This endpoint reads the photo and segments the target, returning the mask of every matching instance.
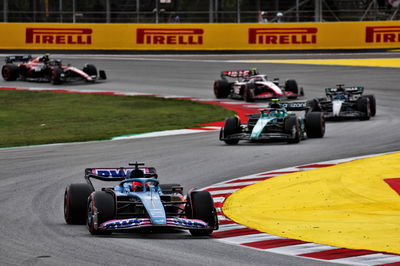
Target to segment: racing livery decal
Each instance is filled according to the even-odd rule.
[[[203,38],[204,30],[199,28],[176,29],[164,28],[138,28],[136,31],[136,37],[137,35],[136,44],[147,44],[154,45],[158,44],[163,45],[203,45]]]
[[[93,30],[90,28],[26,28],[26,35],[25,44],[61,44],[84,45],[88,45],[92,44],[92,34]]]
[[[400,26],[368,26],[370,27],[366,27],[366,37],[365,42],[368,43],[393,43],[400,42]]]
[[[316,27],[301,27],[297,28],[249,28],[248,35],[248,44],[275,44],[279,45],[284,44],[317,44],[317,36],[316,34],[318,30]]]

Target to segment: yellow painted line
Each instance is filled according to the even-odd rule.
[[[345,163],[330,167],[288,174],[266,180],[244,188],[232,194],[224,203],[223,210],[225,215],[236,222],[266,233],[305,241],[354,249],[365,249],[400,254],[400,196],[383,180],[389,178],[400,178],[400,153],[394,153]]]
[[[380,67],[400,67],[400,58],[383,58],[379,59],[375,58],[373,59],[326,59],[317,60],[313,59],[297,60],[245,60],[245,62],[250,63],[278,63],[299,64],[323,65],[334,65],[353,66],[357,66]]]

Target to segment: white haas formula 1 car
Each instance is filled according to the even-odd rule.
[[[304,96],[303,88],[299,88],[297,82],[292,79],[287,80],[284,85],[285,86],[279,84],[279,78],[276,78],[272,81],[268,80],[267,75],[259,74],[255,68],[248,70],[226,71],[221,72],[221,79],[214,82],[214,87],[213,87],[216,98],[227,98],[227,97],[239,99],[243,99],[248,102],[252,102],[258,99],[270,99],[277,98],[296,99],[300,96]],[[231,81],[227,79],[231,77]]]

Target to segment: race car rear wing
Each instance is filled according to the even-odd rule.
[[[120,168],[86,168],[85,171],[85,179],[87,180],[90,178],[94,178],[103,181],[121,181],[126,179],[130,177],[131,170],[132,171],[136,169],[135,167],[131,167],[125,168],[126,167],[122,167]],[[144,172],[144,178],[158,178],[158,176],[154,167],[139,167],[138,169]]]
[[[19,62],[23,62],[23,63],[27,62],[32,59],[32,56],[31,55],[27,55],[21,56],[15,55],[17,56],[6,56],[5,61],[7,63]]]
[[[327,96],[336,94],[342,92],[349,94],[362,94],[364,90],[364,87],[343,87],[339,86],[336,88],[325,88],[325,92]]]
[[[232,78],[248,78],[252,76],[257,75],[258,73],[256,69],[252,69],[248,70],[241,70],[225,71],[221,72],[221,78],[231,77]]]

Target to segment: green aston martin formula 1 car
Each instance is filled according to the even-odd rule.
[[[311,109],[306,102],[300,102],[280,103],[275,101],[270,104],[269,108],[263,109],[259,113],[248,115],[249,118],[247,123],[242,124],[238,116],[227,118],[220,132],[220,140],[230,145],[237,144],[241,140],[247,140],[252,142],[263,141],[285,141],[289,143],[299,143],[302,139],[311,138],[322,138],[325,133],[325,122],[323,113],[319,112],[311,112]]]

